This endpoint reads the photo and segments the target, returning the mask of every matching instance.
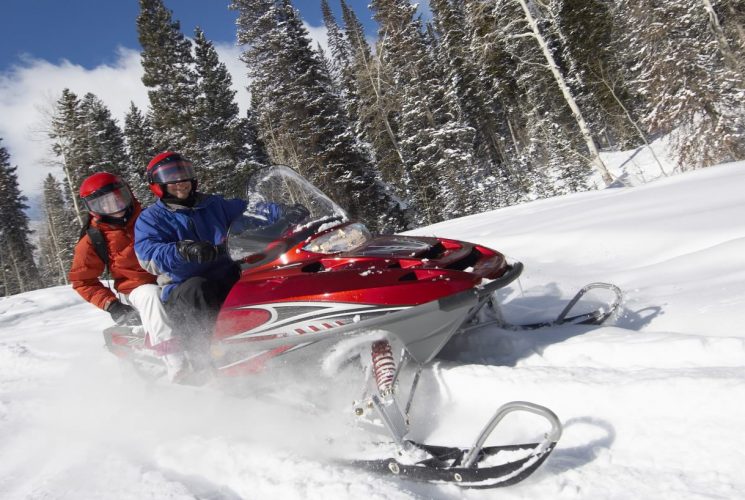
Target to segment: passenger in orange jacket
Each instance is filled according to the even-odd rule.
[[[80,188],[80,196],[90,213],[90,226],[102,235],[108,257],[108,268],[116,293],[102,283],[100,279],[107,265],[97,251],[91,234],[83,234],[75,248],[69,279],[73,287],[85,300],[109,313],[118,325],[134,325],[142,323],[149,336],[155,350],[163,356],[171,380],[177,379],[186,369],[185,359],[174,333],[160,298],[161,289],[156,283],[156,277],[141,268],[134,251],[134,224],[141,211],[141,205],[133,196],[127,185],[116,175],[100,171],[84,180]]]

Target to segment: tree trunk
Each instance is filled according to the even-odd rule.
[[[65,175],[67,181],[68,187],[75,211],[76,217],[81,228],[84,226],[83,218],[75,190],[68,166],[65,164],[63,168]]]
[[[664,169],[661,162],[648,141],[645,133],[641,129],[637,123],[633,118],[627,108],[615,92],[612,85],[610,83],[602,70],[602,64],[601,67],[601,80],[608,89],[611,95],[619,106],[624,112],[626,117],[631,124],[633,126],[644,143],[649,150],[656,162],[663,176],[667,177],[668,175]]]
[[[538,25],[527,4],[526,0],[517,0],[521,7],[532,32],[533,36],[539,45],[551,71],[564,98],[571,110],[580,129],[581,133],[591,155],[591,160],[594,167],[600,174],[607,186],[613,182],[613,178],[601,158],[596,144],[592,136],[588,126],[570,90],[557,65],[545,39],[543,37],[539,30]]]
[[[745,28],[743,28],[743,25],[736,22],[733,22],[738,35],[740,45],[745,49]],[[728,8],[730,14],[731,19],[737,19],[737,13],[734,7],[729,3]]]
[[[2,284],[5,290],[4,295],[6,297],[10,296],[10,293],[8,283],[8,276],[6,272],[6,269],[4,255],[4,251],[0,253],[0,269],[2,269]]]
[[[52,242],[54,258],[56,262],[59,267],[60,275],[65,285],[69,284],[67,278],[67,274],[65,271],[65,267],[61,255],[64,250],[60,248],[59,240],[53,223],[50,215],[48,212],[48,229]]]
[[[369,62],[360,49],[362,55],[362,59],[365,65],[365,72],[375,93],[376,102],[376,106],[379,116],[383,123],[392,145],[393,145],[401,163],[401,165],[405,165],[406,163],[400,147],[391,126],[386,113],[382,105],[382,101],[380,91],[380,82],[381,78],[378,74],[377,83],[373,76],[371,67]],[[378,60],[378,70],[382,69],[382,43]],[[365,41],[357,40],[358,46],[361,47],[361,44]]]
[[[9,252],[9,256],[11,261],[12,267],[16,277],[18,286],[20,293],[27,291],[24,285],[24,281],[22,278],[18,262],[12,250],[13,249],[8,248]]]
[[[85,225],[84,224],[81,209],[78,201],[78,197],[73,183],[72,175],[70,171],[70,168],[66,159],[65,148],[61,146],[62,156],[62,165],[70,196],[72,202],[75,210],[76,217],[81,228]]]
[[[701,4],[707,13],[710,27],[716,38],[721,52],[729,68],[737,73],[739,64],[738,58],[734,54],[721,27],[718,17],[712,5],[710,0],[701,0]]]

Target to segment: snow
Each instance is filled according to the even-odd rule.
[[[352,425],[351,399],[362,389],[333,373],[304,386],[277,377],[277,398],[233,397],[217,391],[145,383],[123,368],[104,348],[100,330],[111,323],[107,315],[84,302],[68,287],[57,287],[0,299],[0,498],[138,499],[145,498],[378,498],[584,498],[625,499],[738,498],[745,492],[745,432],[745,195],[745,161],[672,176],[636,185],[542,200],[427,227],[413,233],[470,240],[497,249],[526,265],[521,281],[500,292],[506,316],[516,321],[550,319],[584,283],[599,281],[616,283],[625,293],[622,313],[604,327],[564,326],[529,332],[511,332],[488,328],[470,332],[462,350],[426,369],[412,415],[416,437],[443,444],[470,444],[498,406],[512,400],[530,401],[552,408],[564,424],[564,435],[548,461],[524,483],[496,491],[462,490],[454,486],[426,485],[371,475],[336,462],[334,458],[355,451],[360,430]],[[530,439],[541,426],[540,418],[509,415],[491,439]],[[637,177],[647,182],[660,171],[654,164]],[[603,301],[604,294],[592,291],[586,302]],[[320,386],[328,390],[324,397],[311,397]]]

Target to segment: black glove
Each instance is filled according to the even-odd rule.
[[[210,243],[202,241],[197,242],[189,240],[186,240],[177,242],[177,250],[182,257],[189,262],[196,263],[204,263],[214,261],[220,253],[218,248],[214,245]]]
[[[306,218],[310,213],[306,207],[301,204],[293,204],[295,205],[288,206],[284,208],[284,215],[287,221],[292,224],[296,224]]]
[[[132,326],[141,324],[141,320],[138,312],[132,307],[123,303],[116,299],[115,301],[111,302],[106,310],[117,324],[122,326],[127,325]]]

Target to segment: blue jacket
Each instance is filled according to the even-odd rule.
[[[159,200],[141,213],[135,225],[135,252],[142,267],[149,272],[158,276],[158,283],[164,286],[162,300],[166,301],[173,287],[196,275],[217,280],[225,279],[234,265],[230,257],[223,254],[214,261],[206,263],[194,263],[186,261],[177,251],[177,242],[184,240],[205,241],[215,244],[224,243],[230,224],[243,213],[247,205],[245,201],[238,199],[227,199],[214,195],[200,195],[193,208],[171,208]]]

